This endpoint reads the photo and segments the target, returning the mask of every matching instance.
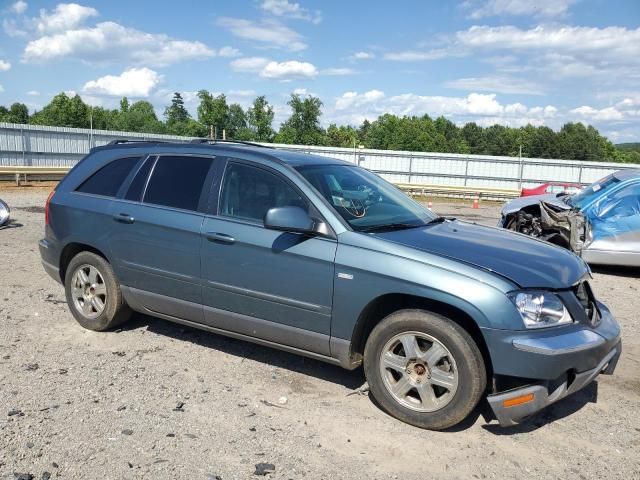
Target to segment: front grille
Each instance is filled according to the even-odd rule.
[[[574,292],[584,310],[589,322],[591,326],[595,327],[600,323],[601,317],[601,313],[598,308],[594,295],[588,281],[583,281],[574,288]]]

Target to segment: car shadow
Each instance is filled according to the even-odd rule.
[[[595,380],[579,391],[553,404],[523,421],[519,424],[511,427],[502,427],[495,423],[483,425],[485,430],[495,435],[501,436],[532,432],[538,429],[576,413],[588,403],[596,403],[598,395],[598,384]],[[485,419],[494,417],[489,408],[489,413],[490,417],[485,417]]]
[[[2,230],[14,228],[19,228],[24,226],[24,225],[18,222],[12,221],[14,220],[9,220],[9,222],[5,224],[0,226],[0,230]]]
[[[594,273],[610,275],[627,277],[634,278],[640,278],[640,267],[619,266],[615,266],[593,265],[589,267]]]
[[[321,361],[272,348],[233,338],[164,320],[156,317],[134,313],[131,319],[116,331],[126,331],[146,327],[149,332],[173,338],[180,341],[190,342],[201,347],[214,349],[236,357],[241,360],[248,359],[275,367],[280,368],[341,385],[352,390],[361,387],[365,381],[362,368],[351,371]]]
[[[362,368],[351,371],[317,360],[268,347],[183,325],[135,312],[131,319],[115,332],[135,330],[146,326],[147,331],[185,342],[190,342],[201,347],[214,349],[236,357],[241,360],[247,359],[341,385],[355,391],[367,383]],[[486,423],[481,427],[487,432],[501,436],[531,432],[575,413],[589,403],[597,401],[598,386],[595,380],[578,392],[553,404],[517,425],[510,427],[502,427],[495,421],[495,417],[486,399],[481,401],[469,415],[460,423],[442,431],[448,433],[458,433],[472,428],[481,416]],[[375,407],[388,414],[370,393],[368,397]]]

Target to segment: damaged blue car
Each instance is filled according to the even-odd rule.
[[[498,226],[534,237],[539,238],[574,251],[590,264],[629,266],[640,267],[640,169],[625,169],[613,173],[594,183],[580,192],[570,195],[564,193],[539,195],[519,198],[505,204]]]

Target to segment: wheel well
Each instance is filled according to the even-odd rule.
[[[353,356],[362,358],[368,337],[374,327],[387,316],[396,311],[407,309],[421,309],[442,315],[455,322],[463,328],[473,339],[481,352],[487,371],[487,377],[491,379],[492,371],[491,359],[486,343],[478,325],[466,312],[449,304],[425,298],[406,294],[388,294],[379,297],[368,304],[359,316],[353,335],[351,347]]]
[[[100,251],[92,246],[80,243],[70,243],[64,247],[60,259],[60,278],[64,284],[66,273],[67,268],[71,260],[79,253],[83,251],[88,251],[93,253],[102,257],[108,261],[105,255]]]

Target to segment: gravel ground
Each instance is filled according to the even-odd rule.
[[[387,416],[365,395],[350,394],[365,383],[361,369],[351,372],[312,360],[183,327],[138,314],[121,330],[101,334],[84,330],[75,321],[65,305],[63,289],[43,272],[36,244],[43,231],[43,205],[48,192],[45,188],[0,189],[0,196],[11,205],[14,226],[0,231],[0,478],[32,478],[143,478],[244,479],[255,478],[256,464],[267,463],[276,467],[269,478],[290,479],[310,478],[396,479],[441,478],[640,478],[640,340],[638,271],[598,270],[593,283],[597,295],[609,305],[623,327],[625,350],[614,376],[600,377],[596,382],[517,427],[502,429],[484,420],[482,406],[464,424],[450,432],[430,432],[411,427]],[[463,203],[436,203],[435,212],[495,225],[499,207],[484,205],[476,211]]]

